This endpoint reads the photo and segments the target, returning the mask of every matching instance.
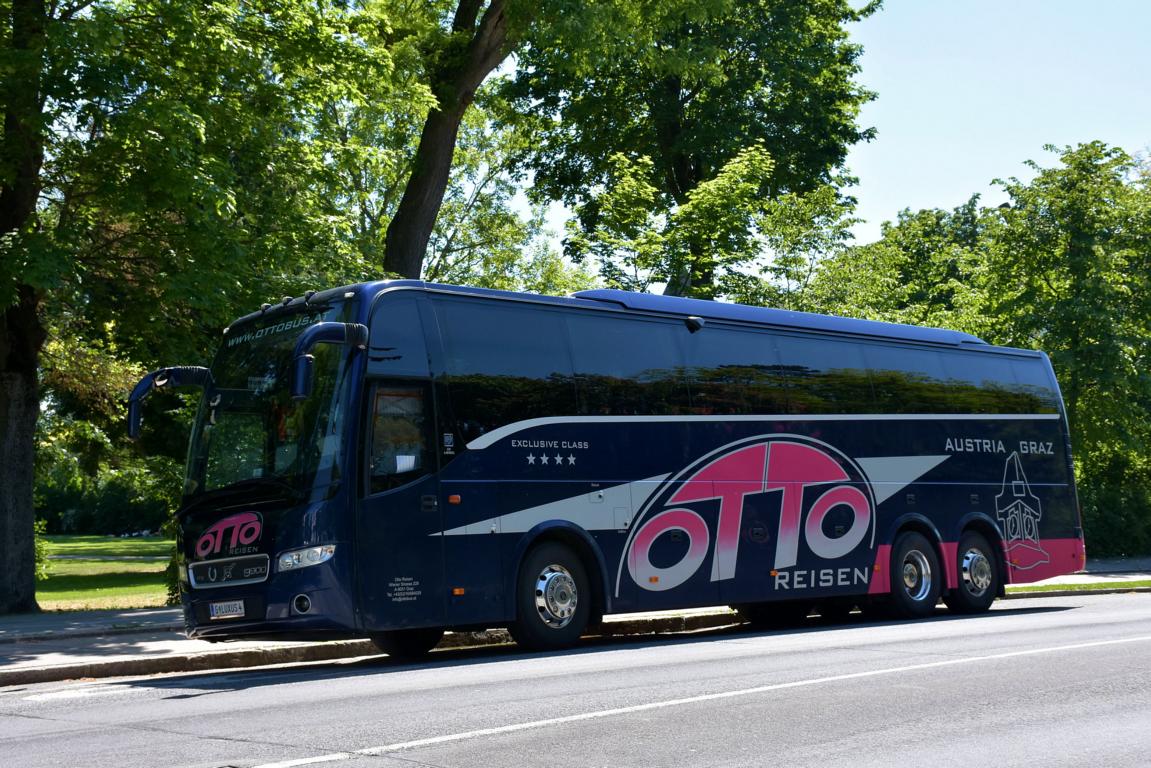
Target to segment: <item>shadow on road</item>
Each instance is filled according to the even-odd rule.
[[[575,648],[543,654],[525,653],[511,643],[478,647],[435,650],[422,662],[401,662],[383,655],[331,662],[313,662],[271,669],[231,670],[209,673],[201,672],[155,678],[119,681],[117,685],[142,686],[159,691],[170,690],[169,699],[185,699],[289,683],[348,679],[368,675],[388,674],[424,669],[445,669],[541,657],[558,659],[596,654],[622,649],[665,648],[709,643],[723,638],[812,635],[848,629],[864,630],[887,626],[950,622],[980,625],[1006,617],[1055,613],[1073,610],[1076,606],[1051,605],[1049,600],[1045,605],[998,609],[987,613],[971,616],[955,616],[940,608],[934,616],[918,621],[877,620],[856,612],[836,622],[810,617],[789,627],[769,630],[757,629],[743,623],[711,629],[687,632],[640,635],[586,637]]]

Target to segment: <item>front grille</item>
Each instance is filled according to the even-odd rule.
[[[204,589],[259,583],[267,580],[270,569],[268,554],[256,555],[194,563],[188,566],[188,578],[193,588]]]

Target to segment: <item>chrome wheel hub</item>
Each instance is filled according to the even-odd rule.
[[[912,600],[921,601],[925,599],[932,589],[932,575],[930,565],[925,555],[917,550],[910,550],[904,557],[902,568],[903,585],[906,593]]]
[[[968,593],[974,596],[981,596],[991,587],[993,580],[992,564],[982,551],[978,549],[969,549],[964,553],[961,565],[961,571],[964,587]]]
[[[551,628],[560,629],[568,625],[574,616],[578,602],[578,594],[575,581],[570,572],[560,565],[553,564],[546,567],[538,576],[535,591],[535,604],[541,620]]]

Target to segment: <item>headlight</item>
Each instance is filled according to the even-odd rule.
[[[278,558],[278,571],[283,572],[313,566],[330,560],[334,556],[336,545],[323,545],[282,552]]]

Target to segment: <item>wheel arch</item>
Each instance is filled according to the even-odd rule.
[[[589,578],[592,595],[592,622],[596,621],[611,610],[611,598],[606,588],[608,581],[606,563],[601,550],[587,530],[567,520],[552,520],[539,523],[522,536],[516,547],[512,560],[514,567],[509,569],[508,580],[505,586],[505,594],[509,596],[510,611],[513,618],[518,618],[514,597],[520,569],[529,552],[543,543],[554,542],[570,547],[583,564]]]
[[[942,563],[942,547],[943,537],[936,525],[924,515],[917,513],[910,513],[897,518],[889,527],[889,533],[884,542],[889,545],[893,545],[900,535],[909,531],[915,531],[925,536],[931,544]]]
[[[943,589],[947,589],[947,583],[948,560],[945,550],[943,537],[938,528],[930,519],[919,513],[908,513],[896,519],[889,528],[889,535],[885,542],[892,547],[900,536],[907,532],[915,532],[924,536],[930,544],[943,571]],[[894,584],[890,584],[890,589],[895,589]]]
[[[1006,594],[1005,589],[1008,577],[1007,568],[1007,562],[1004,549],[1004,539],[1002,531],[996,521],[984,513],[978,512],[973,512],[963,518],[957,528],[956,547],[964,534],[972,532],[982,535],[987,541],[994,557],[1000,578],[997,596],[1002,598]]]

